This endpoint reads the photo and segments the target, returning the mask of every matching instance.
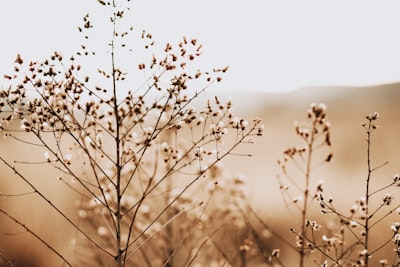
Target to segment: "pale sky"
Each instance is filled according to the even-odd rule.
[[[218,90],[231,91],[285,91],[307,86],[330,85],[372,85],[400,81],[400,1],[337,0],[333,1],[317,0],[313,1],[257,0],[242,1],[230,0],[204,0],[200,1],[182,0],[131,0],[135,19],[132,23],[140,33],[142,29],[147,29],[158,43],[177,43],[183,35],[197,38],[203,45],[203,55],[199,68],[230,65],[230,70],[223,83],[218,86]],[[101,16],[95,0],[15,0],[4,2],[0,11],[0,71],[2,75],[12,69],[16,53],[21,53],[26,60],[41,60],[56,50],[67,56],[81,43],[76,29],[84,14],[88,12],[96,16]],[[108,32],[104,30],[101,34],[107,36]]]

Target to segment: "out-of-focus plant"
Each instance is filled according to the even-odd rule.
[[[310,229],[318,230],[319,226],[315,221],[309,219],[311,207],[316,198],[316,194],[322,186],[322,180],[314,181],[312,175],[312,171],[321,164],[331,161],[333,153],[325,150],[331,146],[330,129],[330,124],[327,120],[326,106],[323,104],[312,104],[307,114],[308,122],[296,123],[295,128],[296,135],[301,139],[303,145],[290,147],[285,150],[283,159],[277,161],[282,171],[277,176],[279,183],[279,187],[287,209],[293,213],[294,217],[300,219],[297,226],[293,225],[290,231],[296,234],[296,244],[299,254],[299,266],[307,266],[306,260],[310,247]],[[316,183],[315,189],[312,183]]]
[[[111,31],[108,47],[109,67],[95,66],[97,75],[88,67],[79,63],[88,59],[95,63],[98,55],[85,42],[76,54],[67,59],[59,52],[55,52],[45,61],[26,63],[22,56],[17,55],[13,74],[3,76],[11,82],[10,87],[0,91],[0,128],[7,140],[15,140],[24,145],[27,151],[32,147],[40,150],[43,156],[30,163],[22,159],[10,159],[4,155],[0,155],[0,161],[15,173],[16,177],[30,187],[32,193],[40,197],[78,232],[74,242],[75,258],[67,258],[29,227],[29,222],[20,221],[12,215],[12,211],[0,210],[5,215],[23,227],[51,250],[68,266],[82,265],[89,266],[188,266],[201,259],[215,262],[218,266],[234,262],[213,237],[227,225],[227,218],[236,218],[237,210],[226,196],[241,199],[240,180],[216,175],[217,165],[240,145],[253,142],[253,137],[262,135],[263,127],[258,119],[249,122],[233,115],[231,102],[222,102],[217,98],[210,100],[201,108],[193,102],[215,81],[219,82],[227,67],[210,71],[192,70],[191,64],[201,55],[201,46],[196,39],[183,38],[177,47],[167,43],[161,58],[154,54],[149,63],[138,63],[137,68],[146,74],[151,72],[144,86],[130,91],[128,69],[119,66],[118,62],[129,52],[129,36],[135,32],[131,26],[125,27],[123,21],[130,13],[129,0],[97,1],[110,12]],[[30,179],[29,167],[40,164],[50,166],[58,172],[59,182],[80,196],[77,220],[65,212]],[[89,14],[83,17],[83,25],[78,28],[87,42],[95,25]],[[151,34],[143,31],[141,37],[145,43],[145,49],[150,49],[154,44]],[[208,191],[204,189],[211,180],[216,185],[226,183],[226,187],[219,186]],[[223,213],[214,198],[219,199],[222,205],[227,205]],[[210,245],[214,249],[204,249]]]
[[[365,117],[368,122],[361,124],[367,135],[367,174],[365,184],[365,195],[361,196],[352,206],[349,213],[343,212],[335,206],[333,196],[326,196],[323,180],[317,182],[314,192],[311,186],[311,172],[322,163],[331,161],[333,154],[328,151],[321,155],[317,150],[331,146],[330,125],[326,120],[326,107],[322,104],[317,105],[312,104],[308,112],[309,123],[296,123],[296,134],[303,140],[305,145],[300,147],[292,147],[285,150],[283,159],[278,161],[281,171],[278,177],[281,192],[287,208],[295,217],[300,218],[298,225],[291,226],[290,231],[296,235],[296,247],[299,254],[299,266],[307,266],[312,263],[318,266],[378,266],[399,266],[399,231],[400,227],[397,219],[390,217],[399,212],[400,205],[395,203],[393,194],[389,189],[399,187],[400,175],[395,175],[393,179],[383,186],[376,186],[373,182],[372,174],[377,170],[386,165],[388,161],[373,167],[371,160],[371,152],[372,134],[378,127],[375,123],[379,116],[376,112]],[[394,220],[387,232],[377,233],[376,229],[389,221]],[[311,205],[313,202],[319,204],[319,208],[323,215],[318,217],[312,212],[318,205]],[[334,219],[335,225],[328,226],[324,224],[327,218]],[[385,249],[384,258],[374,256]],[[384,237],[380,244],[373,240],[379,236]],[[390,244],[395,244],[394,249],[390,250]],[[283,238],[277,233],[273,233],[278,237]],[[270,228],[265,223],[264,228]],[[378,194],[382,194],[379,198]]]
[[[333,263],[343,266],[351,265],[354,266],[387,266],[397,266],[400,264],[398,251],[399,243],[399,224],[397,219],[388,217],[399,212],[400,204],[395,202],[394,197],[390,189],[400,186],[400,178],[396,174],[394,178],[383,186],[378,186],[374,185],[373,173],[388,163],[388,161],[374,167],[371,160],[372,133],[379,127],[375,124],[380,114],[376,112],[365,117],[368,122],[361,124],[367,135],[367,171],[364,194],[352,205],[349,212],[343,212],[339,209],[335,207],[333,197],[325,197],[321,189],[318,199],[324,214],[330,214],[337,217],[339,226],[337,232],[333,232],[330,236],[324,235],[321,242],[315,242],[314,247],[318,249],[326,258],[326,264]],[[377,231],[377,228],[387,223],[388,220],[395,220],[390,227],[390,231]],[[382,250],[386,250],[384,254],[385,259],[378,259],[375,255]],[[383,237],[381,243],[373,242],[378,236]],[[390,244],[394,244],[393,255],[387,251],[390,251]]]

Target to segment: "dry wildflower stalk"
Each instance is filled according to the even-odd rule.
[[[365,195],[356,200],[348,213],[342,212],[335,207],[333,197],[324,195],[324,189],[322,181],[318,183],[314,194],[310,194],[310,172],[313,168],[311,166],[311,154],[315,153],[314,148],[319,148],[325,145],[330,146],[329,125],[325,120],[323,105],[319,110],[313,104],[308,114],[311,121],[310,128],[302,129],[296,125],[296,133],[307,143],[304,148],[293,147],[286,150],[284,159],[278,162],[281,167],[283,176],[278,175],[281,190],[288,210],[294,205],[300,211],[302,220],[300,230],[291,229],[297,236],[297,245],[300,255],[300,266],[307,264],[306,256],[308,252],[317,252],[313,262],[319,266],[367,266],[375,264],[382,266],[397,266],[399,262],[399,233],[400,225],[397,221],[390,226],[391,231],[387,234],[388,238],[380,244],[370,245],[376,228],[385,222],[392,213],[399,212],[400,204],[394,204],[394,196],[390,193],[386,192],[378,203],[370,201],[376,198],[377,194],[391,187],[398,187],[400,183],[399,175],[395,175],[392,181],[377,189],[372,189],[372,174],[377,170],[387,164],[387,161],[375,167],[371,165],[371,135],[378,127],[375,123],[379,116],[377,113],[366,116],[367,122],[362,124],[367,134],[367,167],[368,171],[365,184]],[[336,230],[332,227],[328,230],[323,230],[323,226],[318,222],[309,218],[310,203],[316,200],[320,205],[323,214],[332,214],[339,220]],[[372,259],[375,254],[391,244],[395,245],[393,260],[390,265],[388,259]],[[290,172],[293,170],[288,168],[288,162],[293,162],[305,177],[305,187],[301,186]],[[303,194],[299,197],[294,197],[290,186],[283,184],[283,178],[286,178]],[[329,152],[324,161],[329,162],[333,156]],[[318,135],[322,142],[318,144],[315,139]],[[319,124],[322,130],[316,129]]]
[[[126,90],[127,71],[117,66],[118,53],[127,47],[124,41],[134,28],[119,31],[118,27],[130,8],[122,9],[122,1],[97,1],[103,6],[111,10],[112,37],[109,48],[111,63],[109,70],[98,68],[97,72],[104,80],[105,84],[96,84],[101,78],[85,75],[83,67],[77,62],[83,57],[95,57],[96,53],[83,43],[75,55],[66,60],[60,53],[56,52],[43,62],[31,62],[26,65],[22,57],[18,54],[15,64],[15,73],[3,76],[13,82],[13,86],[0,92],[0,128],[6,137],[15,139],[28,147],[32,146],[41,148],[44,156],[34,164],[50,165],[59,172],[59,180],[81,196],[78,213],[81,223],[76,222],[60,209],[29,180],[29,175],[21,171],[21,167],[29,166],[28,162],[20,161],[11,162],[1,155],[0,160],[17,174],[37,194],[53,208],[78,231],[78,245],[83,239],[86,244],[79,259],[86,264],[125,266],[134,266],[139,262],[152,266],[174,266],[174,262],[192,263],[193,257],[188,259],[187,255],[198,255],[220,227],[205,227],[215,214],[208,214],[208,220],[204,220],[207,208],[193,196],[198,196],[191,189],[203,177],[207,177],[217,164],[241,144],[252,143],[252,137],[262,135],[263,128],[258,118],[250,123],[233,115],[230,102],[223,103],[217,98],[207,103],[204,109],[197,111],[193,106],[194,100],[215,81],[220,81],[221,77],[212,74],[223,74],[228,68],[215,69],[211,72],[196,71],[192,73],[186,72],[186,66],[201,55],[201,45],[194,39],[189,41],[184,37],[176,52],[172,44],[166,44],[163,58],[153,57],[149,64],[141,63],[137,66],[140,71],[151,70],[153,73],[144,87],[135,91]],[[83,19],[83,25],[78,29],[87,41],[94,26],[88,13]],[[151,34],[143,32],[141,37],[148,43],[144,48],[149,49],[154,43]],[[187,88],[198,85],[193,81],[203,81],[203,86],[191,93]],[[181,250],[187,246],[192,249],[185,255]],[[66,265],[73,266],[63,257],[59,257]],[[217,258],[227,260],[219,251]],[[16,122],[20,123],[19,129],[14,126]],[[229,209],[226,214],[234,214]],[[232,190],[234,184],[226,190]]]
[[[324,151],[323,161],[315,162],[315,157],[318,150],[331,146],[330,133],[330,124],[326,119],[326,106],[323,104],[312,104],[308,112],[308,123],[296,123],[295,128],[296,135],[301,139],[304,145],[300,147],[291,147],[285,150],[283,159],[278,161],[282,173],[277,175],[282,195],[288,210],[300,213],[300,229],[291,228],[291,231],[296,234],[296,244],[300,257],[299,262],[299,266],[306,266],[306,256],[310,250],[309,231],[313,232],[319,230],[319,224],[314,221],[309,220],[310,205],[315,200],[317,191],[322,187],[322,181],[318,182],[314,194],[311,190],[312,176],[312,171],[322,163],[331,161],[333,153]],[[298,177],[294,177],[293,173],[305,177],[301,181]],[[296,218],[299,215],[295,214]],[[299,181],[303,182],[301,185]]]
[[[366,116],[367,122],[362,124],[367,134],[367,173],[365,185],[365,195],[356,200],[348,213],[340,211],[334,206],[332,196],[326,199],[321,191],[318,198],[323,214],[332,214],[338,217],[339,223],[339,231],[330,237],[324,237],[325,245],[328,249],[323,251],[323,255],[330,256],[332,261],[343,266],[347,264],[352,264],[352,266],[367,266],[377,264],[381,266],[398,266],[399,262],[399,247],[398,236],[399,230],[398,223],[394,222],[390,227],[391,231],[388,231],[387,238],[383,243],[372,245],[372,239],[376,231],[377,227],[383,224],[385,219],[395,212],[399,213],[400,204],[394,204],[394,196],[390,193],[384,193],[379,202],[371,201],[377,198],[377,194],[392,187],[396,187],[400,186],[400,179],[398,175],[395,175],[391,182],[377,189],[372,189],[372,174],[377,170],[389,163],[387,162],[372,168],[371,157],[371,147],[372,133],[379,127],[375,124],[380,114],[376,113]],[[395,247],[393,259],[391,265],[387,259],[377,260],[376,258],[372,261],[375,254],[387,247],[390,243],[394,243]],[[334,255],[328,250],[333,250],[335,246],[337,251]],[[338,246],[341,250],[337,250]]]

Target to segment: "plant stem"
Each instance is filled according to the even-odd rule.
[[[312,129],[310,134],[310,138],[307,144],[308,148],[307,160],[306,164],[305,179],[304,200],[302,211],[302,217],[301,238],[300,261],[300,267],[304,267],[305,257],[306,243],[305,245],[306,227],[307,213],[308,209],[309,187],[311,171],[311,166],[313,149],[313,145],[315,137],[315,130],[317,121],[315,120],[314,119]]]
[[[167,267],[173,267],[174,263],[174,251],[175,247],[173,236],[174,236],[173,225],[172,223],[166,225],[166,235],[167,235],[169,239],[169,243],[170,243],[167,249],[167,254],[165,255],[167,258],[165,265]],[[167,178],[166,183],[166,192],[168,192],[165,196],[164,200],[165,202],[165,206],[169,206],[168,205],[171,200],[172,184],[172,180]],[[168,218],[172,218],[178,213],[172,209],[173,210],[169,209],[166,211],[167,217]],[[171,135],[170,133],[167,137],[168,143],[171,143]],[[168,166],[166,171],[168,172]],[[166,240],[167,244],[168,240]]]
[[[54,253],[66,264],[71,267],[74,266],[69,262],[52,246],[46,241],[37,234],[27,226],[25,224],[18,220],[14,217],[7,213],[5,210],[1,209],[0,208],[0,212],[7,216],[8,218],[12,220],[16,223],[20,225],[22,227],[28,232],[32,235],[49,249]],[[9,261],[0,253],[0,259],[2,259],[6,260],[8,265],[11,266],[16,266]]]
[[[118,111],[118,102],[116,89],[117,85],[116,71],[115,60],[115,47],[114,42],[116,34],[116,22],[117,18],[115,9],[116,5],[115,0],[113,0],[113,8],[114,8],[112,21],[113,25],[113,37],[111,43],[112,84],[113,88],[113,102],[114,116],[116,127],[115,141],[116,157],[115,165],[116,169],[116,198],[117,200],[115,213],[116,221],[116,244],[117,254],[115,258],[117,267],[121,267],[124,266],[123,259],[123,254],[124,250],[122,249],[121,234],[122,228],[121,223],[122,219],[121,202],[122,195],[121,194],[121,169],[121,152],[120,148],[121,144],[120,133],[120,117]]]
[[[369,193],[370,180],[372,171],[371,166],[370,152],[371,140],[372,120],[369,119],[369,121],[367,131],[367,161],[368,171],[366,183],[366,190],[365,194],[366,200],[365,198],[366,212],[366,218],[364,226],[365,238],[364,244],[364,248],[367,252],[365,255],[365,266],[368,266],[369,253],[368,248],[368,241],[369,233],[368,235],[369,229],[369,198],[370,194]]]

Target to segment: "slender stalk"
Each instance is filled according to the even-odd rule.
[[[309,187],[311,171],[311,166],[313,150],[313,145],[315,137],[315,130],[317,121],[313,121],[313,124],[309,141],[307,144],[308,148],[306,167],[305,174],[304,201],[302,211],[302,218],[301,237],[302,239],[300,253],[300,267],[304,267],[305,261],[305,254],[306,246],[305,242],[306,232],[306,225],[308,206],[309,191]]]
[[[72,267],[72,265],[68,260],[64,258],[64,256],[60,254],[57,250],[46,241],[33,231],[27,226],[23,223],[2,209],[0,209],[1,214],[2,213],[25,229],[28,232],[41,242],[43,244],[54,253],[67,265]],[[15,266],[10,262],[8,261],[7,263],[11,266]]]
[[[0,254],[0,259],[1,259],[9,265],[7,266],[13,267],[17,267],[9,260],[1,253]]]
[[[13,170],[16,175],[25,182],[28,186],[32,188],[36,194],[37,194],[46,202],[59,214],[70,224],[77,230],[86,237],[89,241],[103,252],[110,256],[112,256],[110,253],[97,242],[87,233],[80,227],[67,215],[51,201],[36,187],[30,182],[26,176],[25,176],[7,161],[4,158],[0,157],[0,161],[4,163],[9,169]]]
[[[174,236],[173,223],[166,225],[166,234],[170,240],[169,241],[170,243],[167,249],[167,255],[164,255],[168,258],[167,259],[165,266],[168,267],[173,267],[174,263],[174,240]],[[165,206],[168,206],[169,203],[171,198],[172,186],[172,179],[168,179],[164,182],[166,182],[166,189],[165,189],[167,193],[164,198]],[[172,218],[177,214],[177,210],[169,209],[165,211],[168,218]],[[169,167],[166,166],[167,170],[166,171],[167,173]],[[169,135],[168,138],[171,139],[171,135]],[[171,141],[170,139],[169,142]]]
[[[369,121],[367,131],[367,160],[368,172],[366,182],[365,202],[366,206],[366,218],[364,226],[365,239],[364,242],[364,249],[368,252],[366,253],[365,254],[364,260],[365,262],[365,266],[368,266],[368,262],[369,256],[370,254],[368,250],[369,232],[369,207],[370,185],[370,180],[372,171],[371,164],[370,152],[371,146],[371,137],[372,125],[372,121],[370,118]]]
[[[122,243],[121,239],[122,229],[122,221],[121,198],[122,198],[121,191],[122,187],[121,180],[122,177],[121,172],[122,171],[121,164],[121,154],[120,123],[120,118],[118,110],[117,85],[116,69],[115,58],[115,46],[116,26],[116,22],[117,18],[115,8],[116,10],[116,5],[115,0],[113,0],[113,18],[112,16],[113,29],[111,45],[111,57],[112,77],[113,99],[113,108],[116,131],[115,136],[115,148],[116,158],[115,162],[116,172],[116,183],[115,187],[116,191],[116,208],[115,212],[116,222],[116,234],[115,232],[117,254],[115,257],[117,267],[121,267],[124,266],[123,258],[124,249],[122,249]]]

